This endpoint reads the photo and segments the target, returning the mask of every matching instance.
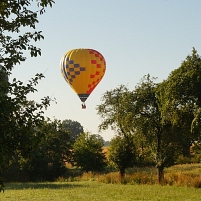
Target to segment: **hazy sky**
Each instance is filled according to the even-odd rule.
[[[36,30],[42,30],[45,40],[36,44],[42,49],[42,56],[37,58],[28,58],[25,62],[15,68],[13,72],[13,77],[25,82],[31,78],[37,73],[44,73],[46,78],[41,81],[37,87],[39,93],[35,93],[29,97],[37,101],[46,95],[56,98],[57,104],[52,103],[46,113],[48,117],[62,120],[69,119],[80,122],[86,131],[98,134],[98,126],[101,121],[97,113],[96,106],[101,103],[101,98],[104,92],[115,88],[122,84],[126,85],[132,90],[143,76],[149,74],[154,77],[158,77],[157,81],[160,82],[168,77],[169,73],[180,66],[181,62],[191,53],[193,47],[198,50],[198,54],[201,54],[201,0],[93,0],[57,0],[51,9],[46,9],[46,13],[39,17],[39,23]],[[87,108],[86,110],[81,109],[81,101],[65,81],[61,74],[59,66],[61,57],[68,51],[75,48],[91,48],[97,50],[105,57],[106,63],[106,72],[104,77],[97,87],[90,96],[86,102]],[[111,139],[114,135],[114,131],[108,130],[101,133],[105,140]]]

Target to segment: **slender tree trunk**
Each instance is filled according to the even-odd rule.
[[[162,185],[164,182],[164,167],[163,166],[159,166],[157,167],[158,171],[158,183]]]
[[[121,184],[125,183],[124,182],[125,176],[125,168],[121,168],[119,174]]]
[[[159,184],[163,184],[164,180],[164,164],[163,166],[161,159],[162,161],[161,156],[161,132],[162,132],[160,127],[158,127],[157,130],[157,150],[156,157],[156,161],[158,172],[158,182]]]

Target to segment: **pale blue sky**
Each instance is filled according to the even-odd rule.
[[[46,40],[36,43],[42,50],[42,56],[37,58],[32,58],[28,57],[27,61],[14,69],[13,76],[25,82],[38,73],[44,73],[46,78],[41,81],[37,87],[38,92],[29,97],[37,101],[44,96],[48,95],[56,98],[58,104],[52,103],[46,113],[48,117],[62,120],[69,119],[80,122],[86,131],[93,133],[98,133],[98,126],[101,122],[96,110],[96,105],[100,104],[101,97],[106,90],[111,90],[124,83],[132,90],[143,76],[149,73],[151,76],[158,77],[158,82],[166,79],[171,71],[179,67],[181,63],[192,50],[192,46],[198,50],[198,54],[201,54],[201,0],[195,0],[118,0],[57,0],[52,9],[46,9],[46,13],[39,18],[40,22],[37,26],[37,30],[42,30]],[[105,76],[90,96],[86,102],[87,107],[86,111],[81,109],[81,102],[77,96],[65,81],[61,75],[59,67],[60,60],[64,53],[75,48],[91,48],[100,52],[105,58],[107,67]],[[105,140],[109,140],[115,134],[110,129],[101,133]]]

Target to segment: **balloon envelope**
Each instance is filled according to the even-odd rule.
[[[75,49],[68,51],[62,58],[60,63],[60,67],[62,75],[66,81],[72,88],[79,97],[82,102],[85,102],[88,97],[102,79],[105,73],[106,67],[106,63],[104,57],[98,51],[91,49]]]

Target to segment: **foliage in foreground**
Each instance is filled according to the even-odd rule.
[[[30,151],[29,157],[21,159],[21,165],[23,169],[28,173],[29,177],[29,181],[52,181],[59,176],[63,175],[66,171],[65,162],[70,162],[72,155],[71,151],[72,145],[70,139],[70,135],[63,127],[61,121],[55,119],[54,121],[47,120],[42,123],[44,124],[40,127],[40,131],[43,135],[35,148]]]
[[[40,136],[35,134],[34,128],[39,126],[44,117],[43,112],[49,105],[51,100],[50,97],[46,97],[42,98],[40,103],[36,103],[27,99],[28,94],[36,92],[36,86],[39,80],[44,77],[42,74],[37,73],[34,79],[33,77],[27,84],[25,84],[15,78],[10,83],[9,77],[12,73],[12,71],[17,64],[19,65],[26,60],[25,52],[29,52],[31,57],[36,57],[41,55],[41,49],[33,45],[33,42],[37,42],[44,38],[40,31],[36,31],[36,25],[39,21],[38,20],[39,13],[43,14],[45,10],[44,9],[49,6],[51,7],[54,2],[53,0],[14,0],[10,1],[6,0],[0,0],[0,50],[1,54],[0,59],[0,124],[0,173],[3,168],[8,166],[10,161],[14,154],[26,155],[32,147],[36,144]]]

